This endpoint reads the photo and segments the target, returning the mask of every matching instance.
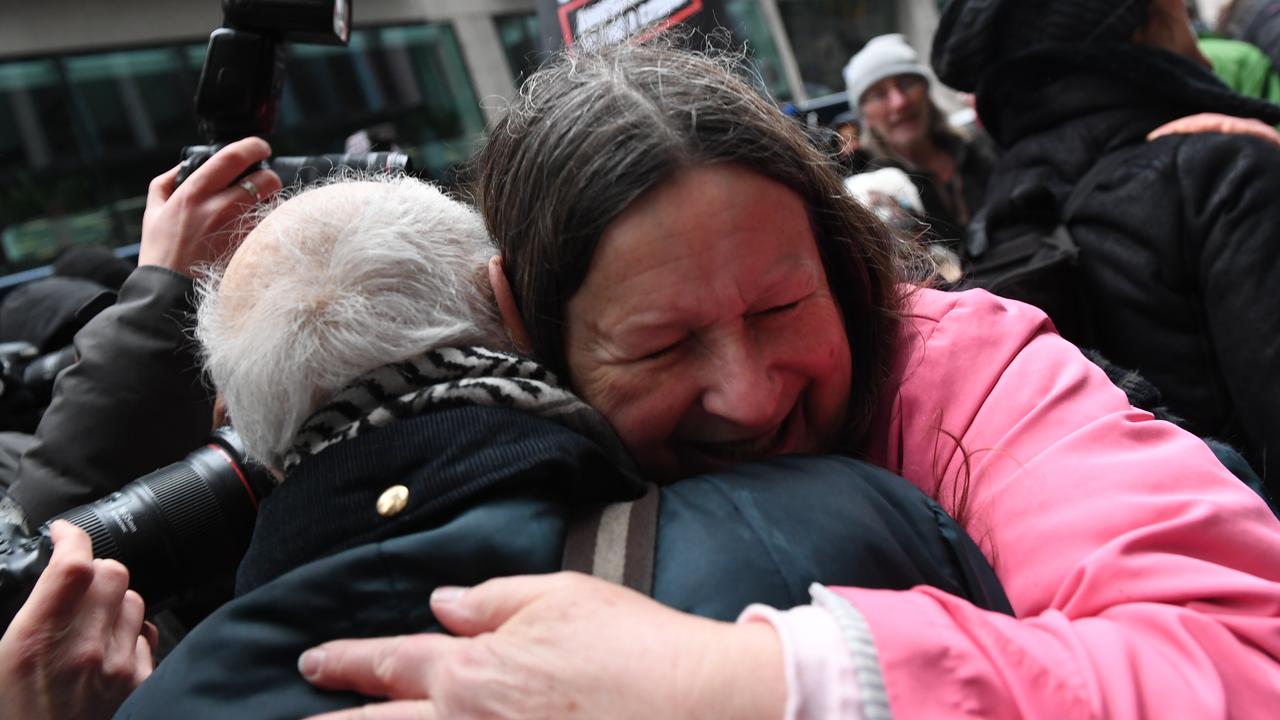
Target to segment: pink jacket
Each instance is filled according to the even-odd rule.
[[[864,712],[886,697],[893,718],[1280,718],[1280,524],[1256,496],[1222,467],[1199,439],[1134,408],[1104,374],[1059,336],[1039,310],[977,291],[956,295],[926,290],[918,293],[905,331],[898,392],[886,404],[869,447],[869,459],[906,477],[957,515],[997,569],[1018,618],[985,611],[931,588],[896,591],[836,588],[870,631],[873,682],[860,684]],[[833,658],[830,638],[818,638],[812,609],[786,627],[775,617],[787,647],[793,716],[822,714],[813,709],[845,707],[858,698],[834,678],[854,676],[848,658]]]

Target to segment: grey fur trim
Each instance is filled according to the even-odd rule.
[[[854,664],[863,720],[890,720],[892,716],[877,651],[872,634],[862,613],[846,600],[820,584],[814,583],[808,588],[815,605],[824,609],[832,614],[840,628]]]

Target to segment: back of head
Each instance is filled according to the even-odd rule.
[[[208,372],[251,456],[277,469],[305,419],[337,391],[368,371],[439,347],[476,345],[505,350],[510,344],[495,311],[484,268],[496,251],[476,213],[423,181],[402,177],[333,182],[303,191],[268,209],[221,275],[201,283],[197,330]]]
[[[886,228],[843,191],[837,169],[796,123],[741,76],[741,60],[652,45],[581,49],[555,57],[527,80],[516,103],[492,131],[474,166],[477,198],[489,229],[502,252],[510,282],[538,359],[562,377],[573,379],[565,360],[564,332],[566,304],[582,284],[599,240],[609,224],[638,197],[689,167],[734,162],[786,186],[805,200],[833,291],[844,312],[849,339],[859,354],[851,416],[856,432],[876,394],[896,337],[899,305],[895,241]]]
[[[944,9],[934,39],[931,63],[940,80],[957,90],[973,92],[983,74],[995,64],[1041,48],[1112,43],[1129,43],[1137,30],[1146,23],[1150,0],[952,0]]]

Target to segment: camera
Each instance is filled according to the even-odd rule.
[[[33,432],[51,399],[54,381],[60,372],[75,363],[77,358],[74,346],[69,344],[53,352],[41,353],[39,348],[29,342],[15,341],[0,344],[0,430],[27,432]]]
[[[34,402],[47,404],[51,396],[53,384],[58,373],[75,363],[77,354],[72,344],[55,351],[41,354],[36,346],[27,342],[0,343],[0,406],[6,405],[19,395],[28,394]]]
[[[57,516],[83,529],[91,537],[94,557],[117,559],[129,569],[131,587],[145,599],[150,615],[197,590],[210,580],[232,572],[247,550],[260,501],[275,487],[267,470],[247,462],[240,438],[230,427],[217,430],[205,445],[191,452],[183,459],[129,483],[115,493]],[[6,629],[49,561],[52,551],[48,522],[31,534],[12,524],[0,524],[0,632]]]
[[[412,163],[408,155],[398,152],[371,152],[364,153],[326,154],[311,156],[278,156],[250,169],[250,173],[261,168],[269,168],[277,173],[284,187],[300,184],[306,184],[327,176],[337,169],[346,168],[361,171],[397,174],[413,172]],[[182,164],[179,177],[181,181],[224,146],[218,145],[189,146],[183,149]]]
[[[250,136],[268,137],[274,129],[285,77],[285,42],[346,45],[350,34],[351,0],[223,0],[223,24],[211,33],[195,99],[195,109],[206,144],[185,147],[182,151],[178,185],[226,144]],[[276,171],[285,186],[309,182],[337,168],[412,173],[411,158],[398,152],[275,157],[259,166]]]

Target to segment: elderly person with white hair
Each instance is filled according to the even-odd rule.
[[[317,690],[298,672],[297,659],[306,648],[334,638],[443,630],[426,604],[433,591],[508,575],[583,569],[649,593],[666,605],[701,616],[696,623],[732,620],[754,602],[785,609],[807,601],[809,583],[821,580],[877,587],[932,585],[992,609],[1009,611],[999,583],[974,544],[931,500],[898,477],[845,457],[787,458],[715,472],[659,488],[644,483],[608,423],[539,364],[513,353],[484,270],[496,250],[476,212],[417,179],[400,177],[334,181],[268,206],[220,276],[203,283],[196,334],[203,347],[205,367],[250,455],[269,467],[281,482],[262,504],[253,540],[237,574],[237,597],[196,627],[124,706],[117,717],[295,717],[362,704],[360,695]],[[759,646],[786,642],[762,620],[744,634],[722,633]]]
[[[492,359],[459,354],[415,358],[425,349],[477,345],[503,351],[511,346],[487,293],[488,283],[481,271],[494,249],[473,211],[447,199],[435,188],[407,177],[380,181],[340,182],[303,193],[281,205],[263,207],[262,221],[229,264],[223,277],[202,284],[197,335],[204,349],[206,370],[220,392],[249,454],[279,474],[342,437],[352,438],[366,427],[387,424],[404,410],[393,403],[381,414],[372,411],[389,393],[404,394],[416,380],[425,385],[460,365],[520,375],[520,368],[491,368]],[[329,403],[338,407],[307,427],[308,444],[299,445],[295,435],[316,408],[317,398],[331,398],[353,380],[390,361],[404,361],[406,365],[367,378],[359,395],[345,394]],[[343,417],[353,406],[366,411],[365,417]],[[442,401],[438,393],[413,400],[419,403]],[[459,392],[473,393],[477,383],[462,383]],[[500,392],[512,393],[518,386],[506,385]]]
[[[250,456],[273,471],[281,484],[262,504],[254,539],[237,575],[237,599],[210,617],[166,659],[165,668],[121,709],[121,717],[228,716],[287,717],[353,703],[309,690],[295,669],[297,655],[316,637],[334,637],[339,628],[358,633],[433,628],[424,600],[441,582],[469,582],[498,574],[558,570],[561,548],[542,537],[563,537],[563,517],[531,499],[564,497],[566,484],[589,477],[604,497],[634,495],[638,481],[616,470],[625,459],[606,424],[536,364],[502,352],[511,346],[495,310],[483,268],[495,250],[477,214],[430,185],[404,176],[327,183],[260,207],[252,230],[223,270],[201,283],[196,332],[209,376]],[[479,501],[497,492],[502,502]],[[514,531],[521,547],[504,539]]]

